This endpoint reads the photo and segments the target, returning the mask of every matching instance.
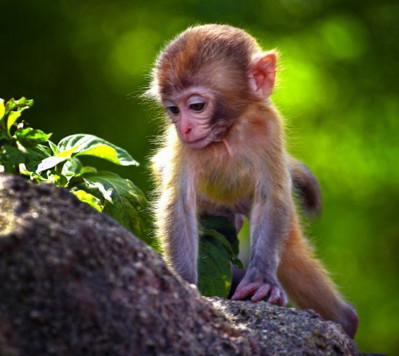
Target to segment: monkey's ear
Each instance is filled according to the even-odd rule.
[[[267,99],[273,91],[275,81],[276,67],[276,52],[272,51],[271,52],[263,53],[258,55],[253,58],[250,68],[249,75],[249,79],[250,87],[255,95],[262,99]]]

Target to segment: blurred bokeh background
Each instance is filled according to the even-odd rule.
[[[162,47],[178,33],[190,25],[214,22],[231,24],[246,29],[257,38],[265,49],[277,48],[281,54],[279,84],[273,98],[286,118],[290,152],[308,165],[318,178],[322,188],[324,208],[322,217],[306,228],[321,257],[346,296],[357,308],[360,318],[360,328],[356,339],[362,352],[385,352],[392,355],[399,354],[399,144],[399,4],[385,0],[376,1],[306,0],[217,0],[188,1],[166,0],[138,1],[118,0],[108,1],[62,0],[44,1],[18,0],[0,0],[0,97],[5,98],[25,96],[36,100],[35,107],[24,114],[24,118],[36,128],[52,133],[55,142],[68,134],[87,133],[98,135],[128,150],[142,165],[137,168],[103,166],[131,179],[147,193],[150,189],[147,164],[159,126],[158,112],[140,99],[140,94],[145,90],[153,62]]]

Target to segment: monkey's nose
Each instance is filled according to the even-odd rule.
[[[186,127],[188,128],[184,128],[182,131],[183,136],[187,139],[189,139],[190,134],[192,130],[190,127]]]

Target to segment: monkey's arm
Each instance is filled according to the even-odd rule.
[[[262,168],[259,174],[260,178],[255,189],[254,199],[250,213],[251,239],[251,253],[250,260],[246,274],[233,295],[232,299],[243,299],[251,296],[251,301],[258,301],[267,297],[269,302],[283,305],[287,304],[287,298],[277,279],[277,271],[279,263],[281,249],[290,229],[294,208],[291,191],[291,181],[286,153],[284,152],[282,138],[278,133],[279,125],[274,125],[274,135],[269,137],[268,144],[264,151]]]
[[[180,276],[190,283],[197,284],[197,278],[198,233],[196,204],[196,194],[190,176],[182,169],[177,175],[172,172],[163,171],[163,181],[161,185],[161,192],[155,209],[158,233],[163,242],[164,253],[165,257],[169,264]]]
[[[251,234],[251,253],[250,260],[247,271],[243,279],[238,286],[232,298],[237,300],[251,297],[251,301],[258,301],[267,298],[270,303],[276,303],[284,306],[287,302],[287,298],[277,279],[277,271],[279,263],[281,246],[287,233],[290,220],[290,206],[286,202],[270,199],[260,199],[254,203],[250,216]]]

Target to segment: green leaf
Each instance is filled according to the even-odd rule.
[[[21,97],[19,100],[11,99],[8,102],[6,106],[6,112],[10,112],[10,111],[15,109],[20,112],[30,108],[34,104],[34,100],[32,99],[26,99],[25,97]]]
[[[204,215],[200,217],[200,226],[205,229],[213,229],[217,231],[221,234],[227,239],[231,246],[233,253],[237,255],[239,252],[239,242],[235,226],[225,217],[217,216]]]
[[[17,104],[15,100],[13,99],[11,99],[7,101],[5,107],[5,113],[7,114],[13,110],[13,109],[17,108]]]
[[[244,269],[244,265],[243,262],[237,257],[235,256],[231,258],[231,263],[236,267],[239,269]]]
[[[5,165],[9,165],[16,166],[19,164],[24,162],[24,156],[16,147],[9,145],[6,144],[1,146],[1,149],[0,162]]]
[[[21,115],[21,112],[16,111],[12,111],[8,116],[7,123],[7,130],[9,134],[11,128]]]
[[[1,127],[0,129],[0,141],[3,140],[7,140],[7,142],[10,138],[7,134],[7,133],[1,130]]]
[[[19,164],[19,174],[21,175],[30,176],[32,172],[33,171],[28,170],[25,164],[24,163],[20,163],[22,164]]]
[[[33,100],[27,100],[27,99],[23,97],[18,100],[11,99],[6,103],[5,108],[5,115],[9,114],[8,115],[7,122],[7,132],[10,133],[11,127],[14,125],[21,115],[22,112],[27,109],[33,105]]]
[[[36,173],[40,173],[47,170],[55,167],[56,165],[69,159],[68,155],[67,157],[50,156],[42,160],[38,165],[36,171]]]
[[[58,157],[63,157],[68,158],[68,159],[72,157],[72,154],[76,152],[78,150],[78,146],[75,146],[71,148],[63,151],[58,151],[60,152],[55,155]]]
[[[27,102],[27,99],[25,97],[21,97],[19,100],[15,100],[16,103],[18,107],[18,109],[21,108],[25,107]]]
[[[4,100],[0,98],[0,122],[3,118],[5,113],[5,109]]]
[[[34,129],[29,127],[21,130],[17,130],[14,135],[15,135],[16,139],[22,143],[23,144],[29,144],[46,143],[49,139],[51,136],[51,134],[47,134],[40,130]]]
[[[30,175],[30,180],[37,183],[46,182],[46,178],[43,177],[35,172],[31,172]]]
[[[89,166],[86,166],[82,167],[80,174],[81,172],[81,174],[90,173],[97,173],[97,169],[94,167]]]
[[[33,147],[26,147],[19,143],[17,143],[18,145],[19,150],[22,152],[25,157],[25,164],[28,171],[32,172],[36,170],[39,163],[45,159],[45,158],[50,156],[50,149],[46,146],[39,144],[38,144]]]
[[[56,186],[65,187],[67,183],[67,178],[62,175],[55,173],[51,171],[47,171],[45,175],[47,176],[44,181],[48,183],[52,183],[56,185]]]
[[[51,141],[49,139],[48,143],[50,148],[54,154],[55,155],[57,155],[59,152],[59,150],[56,144],[55,144]]]
[[[83,190],[75,190],[77,191],[72,190],[71,192],[81,201],[86,203],[98,211],[101,212],[103,208],[100,199],[99,199],[93,195]]]
[[[77,134],[66,137],[59,142],[58,147],[61,152],[71,150],[74,155],[80,156],[85,155],[97,157],[110,161],[116,164],[125,166],[134,165],[138,165],[138,163],[132,158],[128,152],[123,149],[96,136],[83,134]]]
[[[198,282],[198,287],[202,295],[207,296],[214,296],[227,297],[231,286],[231,281],[232,275],[229,254],[221,243],[213,235],[203,235],[200,239],[199,249],[198,270],[199,279]]]
[[[74,176],[80,173],[82,169],[82,164],[79,159],[75,158],[68,160],[64,165],[62,169],[62,175],[69,177]]]
[[[205,216],[200,216],[200,240],[198,268],[199,278],[199,289],[203,295],[210,296],[217,296],[226,297],[229,291],[231,284],[231,262],[239,268],[243,267],[241,261],[237,258],[238,250],[238,240],[235,227],[225,217]]]
[[[79,187],[103,199],[104,203],[104,207],[103,212],[108,214],[140,238],[151,244],[153,243],[148,233],[149,220],[148,213],[148,202],[141,190],[133,184],[130,180],[122,178],[118,175],[114,173],[105,171],[101,171],[96,173],[86,173],[81,176],[86,185],[86,189]]]

